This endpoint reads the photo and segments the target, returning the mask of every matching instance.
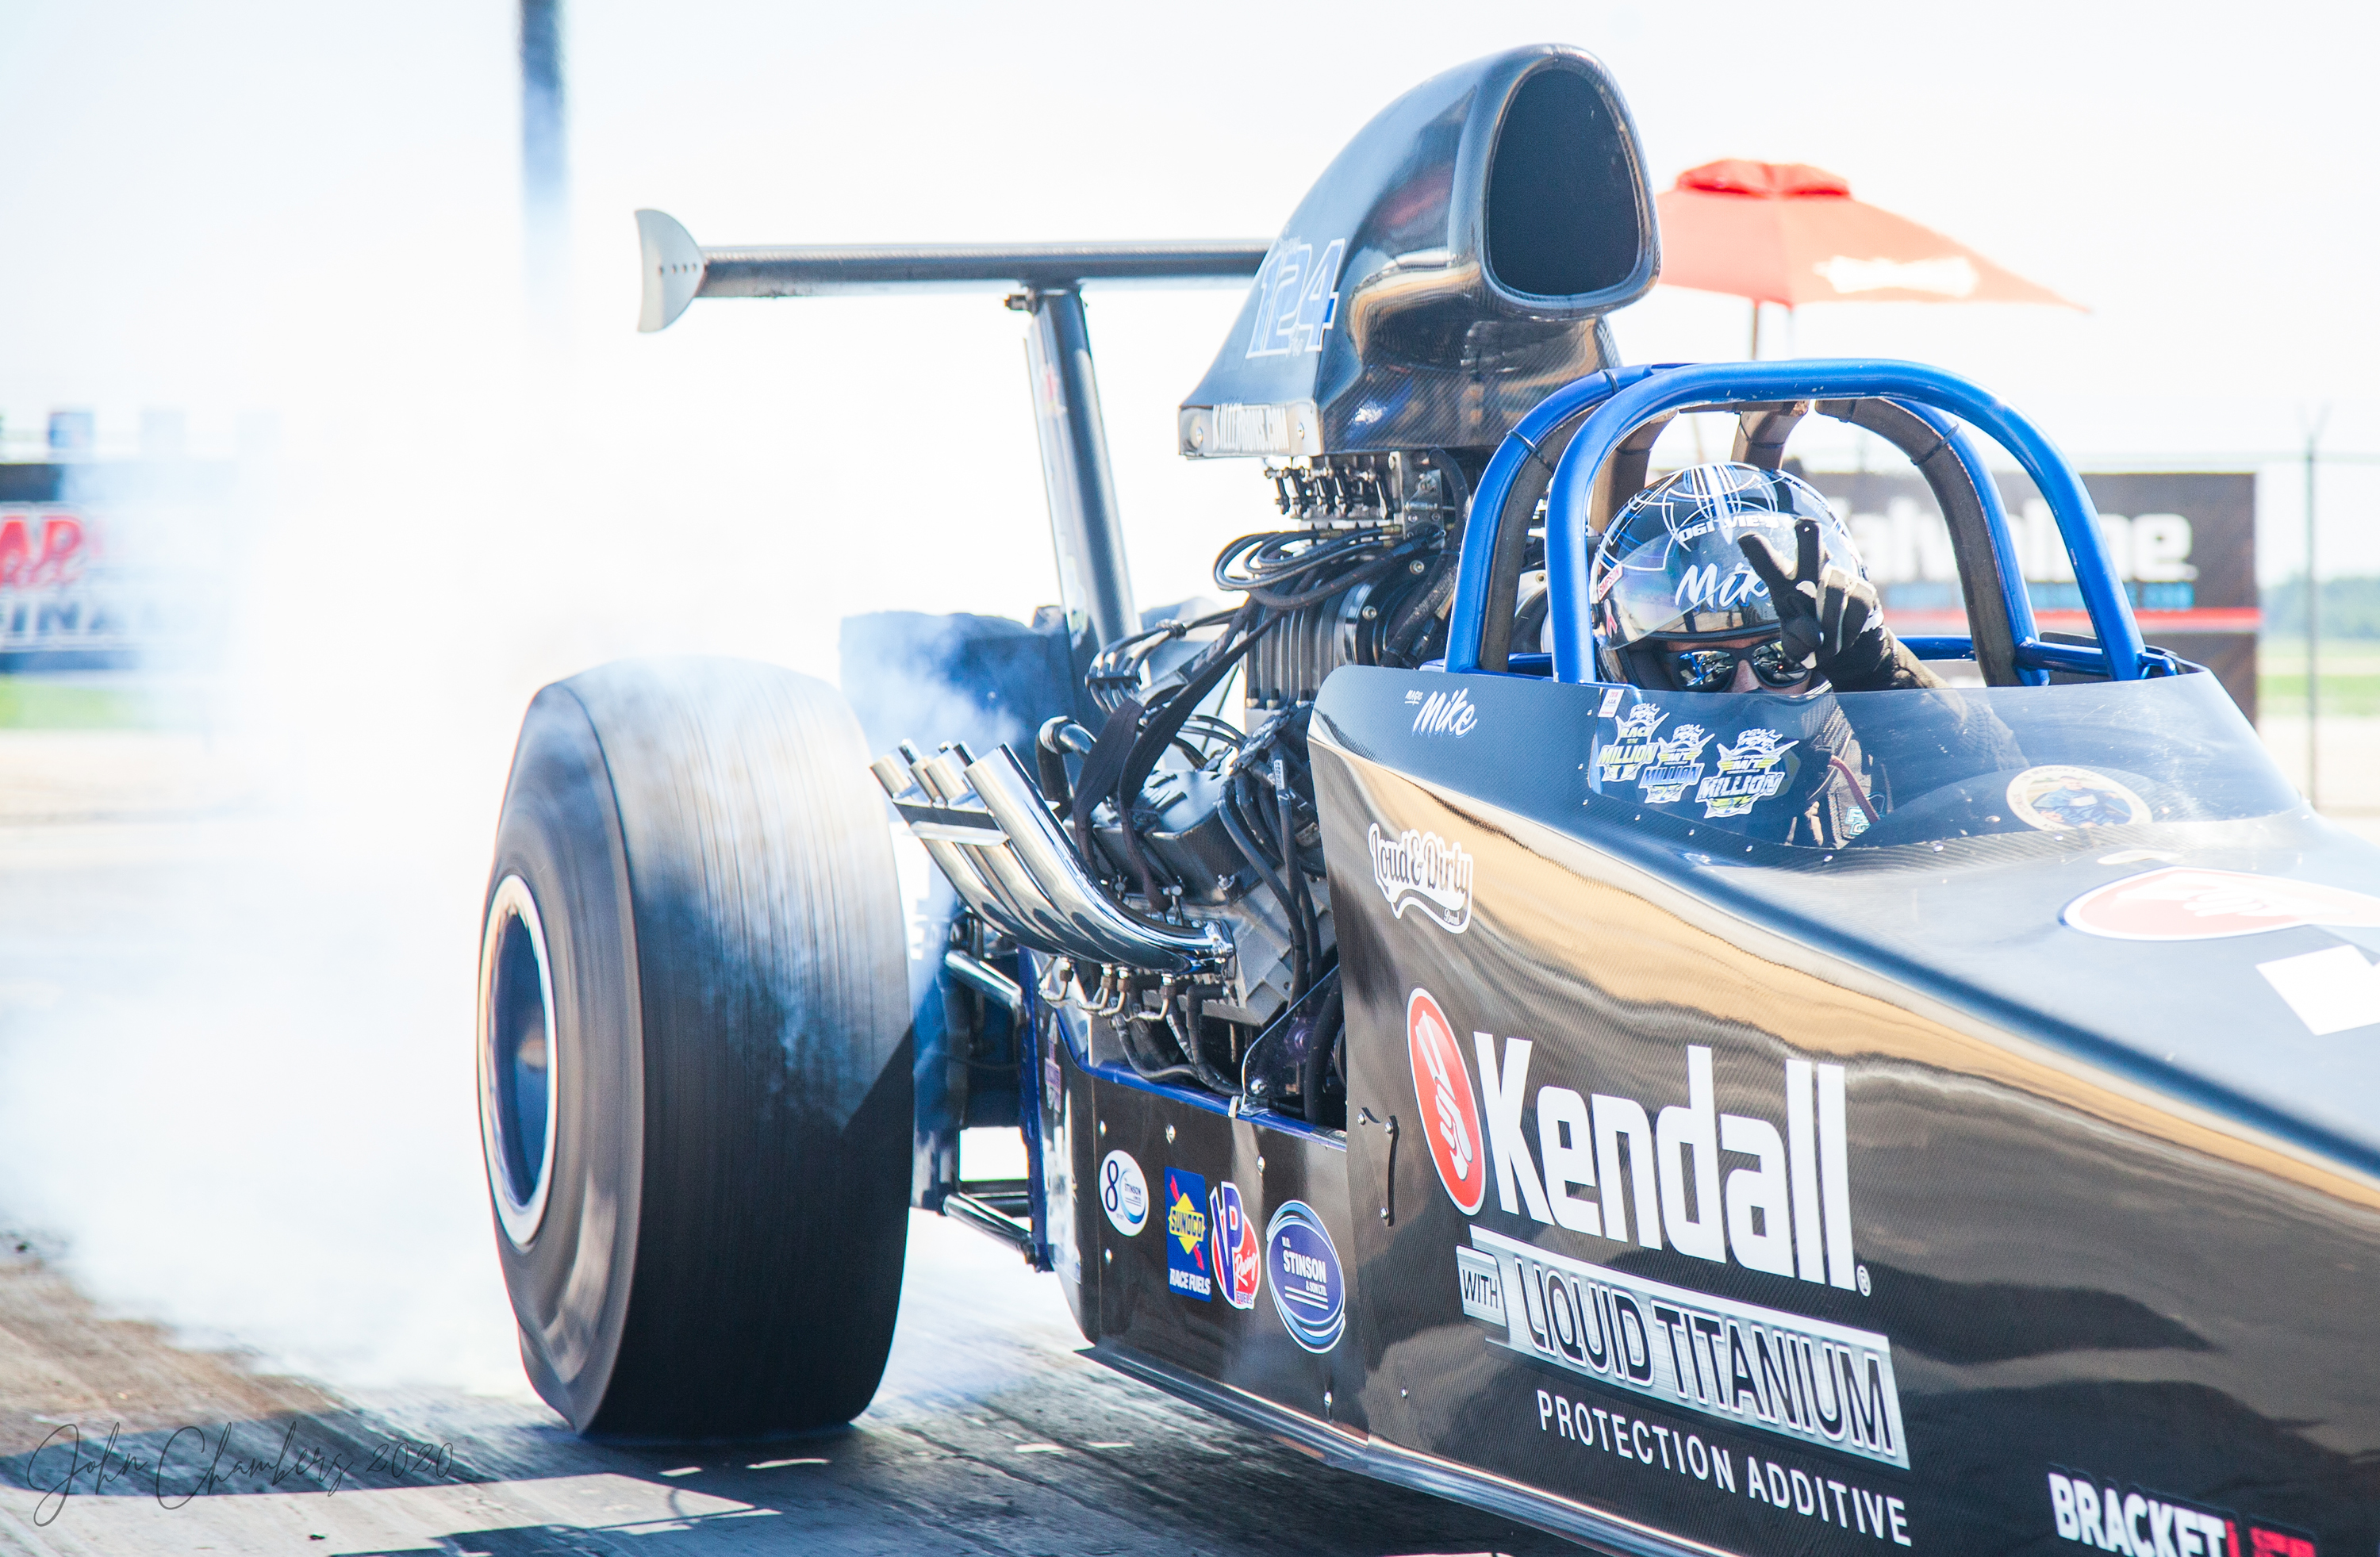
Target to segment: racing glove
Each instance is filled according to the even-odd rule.
[[[1872,584],[1853,573],[1825,563],[1817,522],[1805,517],[1795,524],[1797,552],[1795,570],[1790,576],[1764,538],[1747,534],[1738,541],[1749,563],[1767,586],[1779,621],[1780,639],[1787,652],[1843,692],[1942,686],[1946,684],[1896,638],[1884,624],[1880,599]]]

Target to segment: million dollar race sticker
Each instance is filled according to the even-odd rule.
[[[1742,730],[1733,745],[1721,744],[1716,775],[1701,780],[1694,799],[1704,804],[1706,820],[1747,815],[1758,801],[1774,796],[1784,787],[1788,775],[1778,766],[1789,751],[1800,742],[1785,740],[1778,730],[1761,728]]]
[[[1476,1213],[1484,1201],[1487,1176],[1478,1111],[1469,1075],[1449,1022],[1439,1004],[1426,990],[1416,987],[1408,997],[1409,1059],[1417,1101],[1433,1162],[1450,1198],[1465,1215]]]

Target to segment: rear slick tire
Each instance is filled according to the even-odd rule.
[[[887,823],[855,718],[832,688],[789,671],[741,660],[618,661],[541,689],[526,715],[503,807],[483,927],[478,1044],[482,1133],[500,1255],[530,1381],[582,1434],[650,1439],[754,1438],[841,1425],[865,1408],[880,1382],[893,1330],[905,1254],[913,1114],[904,923]]]

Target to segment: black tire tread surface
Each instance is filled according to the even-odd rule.
[[[889,831],[856,720],[832,688],[790,671],[746,661],[693,658],[614,662],[543,689],[524,721],[489,890],[526,859],[554,964],[561,1137],[547,1221],[525,1254],[500,1238],[532,1382],[582,1433],[642,1438],[749,1437],[838,1425],[863,1410],[880,1381],[896,1312],[905,1240],[912,1113],[905,935]]]

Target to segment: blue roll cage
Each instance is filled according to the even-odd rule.
[[[1891,359],[1813,359],[1797,361],[1645,366],[1609,370],[1573,382],[1546,398],[1505,437],[1481,477],[1463,546],[1444,669],[1452,673],[1488,673],[1479,659],[1501,526],[1529,520],[1508,513],[1514,486],[1530,463],[1545,464],[1540,448],[1560,427],[1585,413],[1585,420],[1562,452],[1547,493],[1547,563],[1555,682],[1584,684],[1599,681],[1589,592],[1589,508],[1597,478],[1628,434],[1667,414],[1789,402],[1885,398],[1921,418],[1949,445],[1975,489],[1991,538],[2019,674],[2027,683],[2045,684],[2053,670],[2129,681],[2177,669],[2168,656],[2145,648],[2129,601],[2111,567],[2088,491],[2054,443],[2034,422],[1970,380],[1938,368]],[[2012,454],[2041,492],[2055,516],[2098,642],[2094,646],[2044,642],[2038,632],[2004,506],[1970,426],[1985,432]],[[1972,637],[1948,634],[1904,640],[1924,659],[1973,657]]]

